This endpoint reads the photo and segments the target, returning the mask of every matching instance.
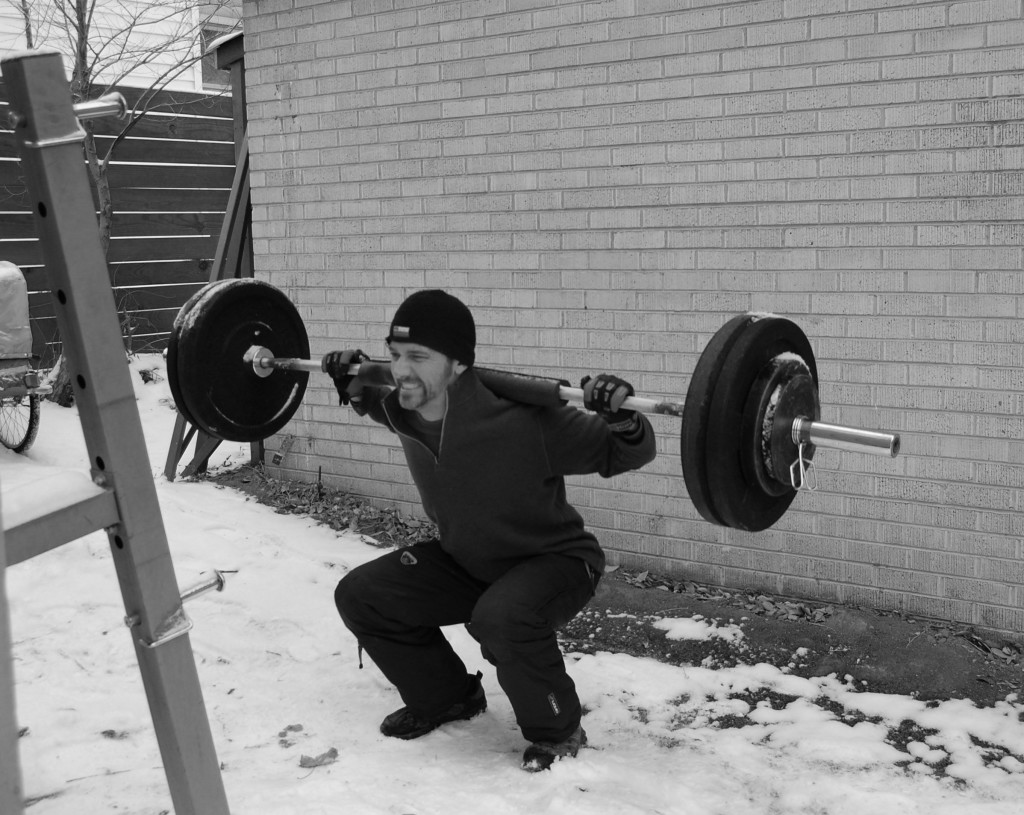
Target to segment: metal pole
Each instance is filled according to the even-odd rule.
[[[224,574],[218,570],[214,570],[214,576],[206,580],[196,584],[182,591],[180,597],[182,603],[192,600],[212,590],[223,591],[226,581]]]
[[[804,417],[797,417],[793,420],[792,433],[794,443],[812,443],[821,448],[848,450],[870,454],[897,456],[900,448],[900,435],[823,423]],[[261,377],[269,376],[273,370],[286,370],[313,372],[322,372],[322,361],[291,358],[275,358],[267,348],[255,346],[246,353],[244,361],[252,364],[254,372]],[[683,403],[632,396],[624,401],[622,408],[645,413],[683,417]],[[584,400],[583,389],[564,386],[558,386],[558,395],[562,400],[582,404]],[[351,365],[348,370],[349,375],[358,377],[362,365]]]
[[[0,524],[0,811],[6,815],[21,815],[23,811],[23,792],[18,747],[18,730],[15,701],[12,643],[9,619],[9,611],[5,585],[6,555],[3,524]]]
[[[119,118],[124,117],[127,112],[127,103],[124,96],[119,93],[111,93],[93,100],[83,102],[73,105],[74,114],[80,120],[85,120],[113,116]]]
[[[195,661],[185,629],[177,626],[182,606],[129,371],[124,361],[124,349],[82,153],[83,132],[75,115],[60,53],[47,49],[9,56],[0,62],[17,124],[11,139],[17,143],[42,248],[59,330],[75,388],[75,398],[92,467],[93,480],[115,493],[119,521],[106,529],[127,615],[139,621],[133,628],[133,640],[176,815],[227,815],[229,810]]]

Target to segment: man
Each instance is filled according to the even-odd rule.
[[[597,416],[568,406],[538,407],[500,398],[485,387],[474,372],[476,326],[466,305],[439,289],[411,294],[397,309],[387,337],[395,389],[364,386],[347,373],[351,364],[367,359],[361,351],[334,351],[323,358],[323,369],[334,379],[342,403],[390,428],[399,438],[425,510],[438,527],[439,539],[400,549],[354,569],[341,580],[334,595],[341,618],[386,677],[397,687],[405,706],[384,718],[380,730],[389,737],[415,739],[448,722],[469,719],[487,709],[480,673],[470,674],[439,628],[463,622],[496,672],[529,745],[523,756],[523,769],[546,770],[557,758],[574,757],[587,738],[581,726],[581,705],[554,634],[591,600],[605,565],[602,550],[566,497],[564,476],[594,472],[608,477],[643,466],[655,458],[655,435],[645,416],[619,408],[634,389],[618,377],[604,375],[584,380],[585,403]]]

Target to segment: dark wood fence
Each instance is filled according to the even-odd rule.
[[[128,351],[162,350],[179,307],[209,278],[234,172],[235,159],[231,96],[210,97],[192,93],[163,92],[148,106],[149,112],[115,149],[109,175],[114,212],[108,258],[111,283]],[[34,350],[40,356],[40,367],[48,367],[61,351],[41,251],[36,235],[14,139],[7,125],[7,95],[0,81],[0,259],[18,264],[28,281]],[[91,120],[102,156],[123,125],[114,119]],[[138,89],[120,88],[131,107],[142,92]]]

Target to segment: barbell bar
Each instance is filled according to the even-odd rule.
[[[900,435],[831,424],[796,416],[792,422],[791,436],[794,443],[855,452],[880,454],[897,457],[900,446]],[[263,378],[270,376],[274,371],[301,371],[309,373],[323,373],[322,360],[275,357],[270,349],[262,346],[251,346],[243,356],[243,362],[251,366],[257,376]],[[685,403],[630,395],[622,404],[622,409],[647,413],[683,417]],[[389,363],[370,360],[349,366],[347,374],[369,384],[394,386],[394,380],[390,372]],[[555,382],[553,392],[560,402],[584,403],[584,390]],[[476,372],[485,384],[503,376],[506,372],[476,367]]]
[[[120,92],[112,92],[92,100],[76,103],[73,107],[75,116],[80,120],[86,120],[109,117],[123,118],[127,115],[128,107],[125,97]]]
[[[683,403],[632,396],[623,405],[627,409],[682,418],[680,454],[687,493],[701,516],[712,523],[757,532],[777,522],[800,490],[814,488],[812,460],[816,446],[896,457],[900,447],[899,435],[821,422],[817,367],[809,340],[795,323],[778,315],[749,313],[732,317],[712,337],[698,359]],[[282,291],[264,281],[245,278],[210,282],[182,306],[172,328],[167,351],[168,382],[178,410],[186,420],[213,437],[250,443],[274,435],[288,422],[301,403],[310,373],[321,372],[321,361],[310,358],[308,336],[297,309]],[[560,405],[583,402],[583,389],[571,387],[568,381],[473,366],[483,384],[501,397],[534,405]],[[348,368],[365,385],[394,386],[389,363],[368,361]]]

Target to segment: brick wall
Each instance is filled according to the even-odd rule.
[[[824,421],[901,432],[904,452],[895,460],[848,452],[818,451],[818,492],[799,495],[789,513],[770,531],[751,535],[701,521],[686,495],[680,471],[679,420],[656,417],[660,456],[639,474],[573,480],[571,493],[615,562],[665,571],[714,584],[892,609],[1016,633],[1024,632],[1024,277],[1021,246],[1024,212],[1024,12],[1021,0],[755,0],[604,0],[596,3],[547,0],[247,0],[244,8],[257,274],[287,290],[307,320],[314,354],[356,345],[380,359],[386,325],[396,305],[413,289],[444,286],[470,303],[479,324],[479,364],[576,379],[602,369],[625,373],[644,395],[683,399],[697,358],[713,332],[738,311],[773,311],[799,322],[816,349]],[[320,379],[286,432],[296,438],[281,466],[286,475],[324,480],[408,511],[418,507],[400,449],[387,433],[340,408]]]

